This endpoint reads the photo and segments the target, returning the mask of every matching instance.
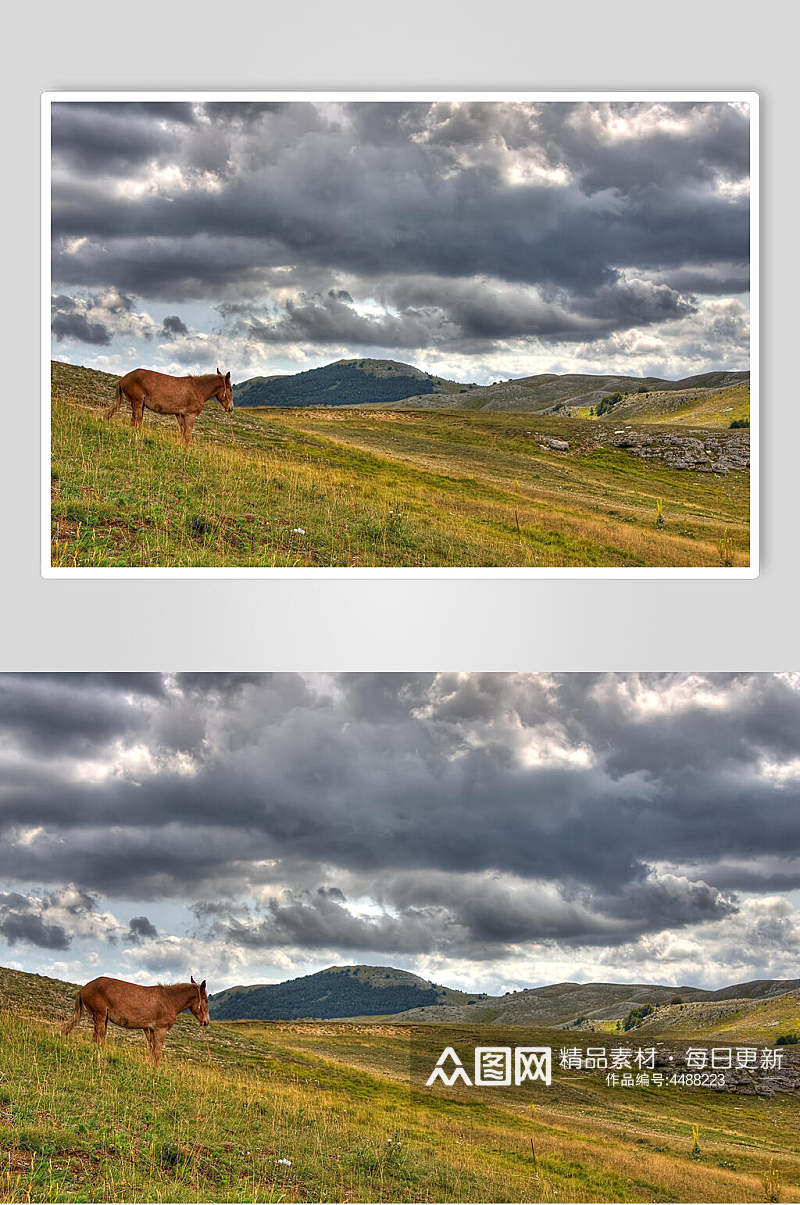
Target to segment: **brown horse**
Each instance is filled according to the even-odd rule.
[[[116,399],[106,412],[105,418],[111,418],[119,409],[124,399],[130,400],[132,426],[141,428],[145,407],[159,414],[174,414],[179,424],[183,440],[188,449],[194,423],[209,398],[215,397],[229,414],[234,407],[230,371],[223,376],[218,367],[216,374],[177,377],[150,370],[139,368],[125,375],[116,386]]]
[[[199,986],[191,976],[191,982],[166,985],[144,986],[103,976],[90,981],[77,992],[73,1015],[63,1028],[63,1034],[68,1034],[80,1019],[84,1007],[92,1014],[94,1025],[94,1041],[102,1044],[105,1040],[108,1021],[123,1028],[143,1030],[154,1064],[158,1067],[165,1038],[180,1012],[189,1009],[204,1028],[210,1022],[205,979]]]

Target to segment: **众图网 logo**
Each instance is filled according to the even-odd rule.
[[[473,1074],[471,1078],[464,1064],[454,1048],[448,1046],[443,1050],[426,1082],[427,1088],[439,1081],[447,1087],[459,1082],[469,1086],[518,1086],[524,1083],[538,1081],[548,1086],[551,1084],[552,1064],[552,1051],[550,1047],[476,1047],[474,1051]]]

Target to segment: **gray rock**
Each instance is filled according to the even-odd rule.
[[[604,441],[608,445],[626,450],[633,456],[645,459],[657,459],[677,470],[710,473],[726,476],[731,470],[746,470],[750,468],[749,445],[749,433],[742,431],[719,433],[696,433],[691,435],[678,431],[660,431],[654,434],[629,428],[624,430],[618,429]]]

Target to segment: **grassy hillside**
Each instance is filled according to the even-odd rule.
[[[363,403],[388,404],[416,395],[454,394],[469,387],[424,372],[410,365],[390,360],[353,359],[338,361],[329,365],[295,374],[267,377],[255,377],[234,386],[234,398],[237,406],[350,406]]]
[[[795,1201],[800,1199],[800,1121],[797,1094],[767,1096],[670,1088],[608,1089],[602,1076],[555,1070],[551,1089],[538,1084],[515,1089],[423,1088],[419,1069],[431,1067],[445,1042],[465,1050],[485,1040],[481,1027],[249,1023],[210,1026],[210,1064],[195,1023],[184,1017],[168,1039],[159,1073],[144,1060],[144,1042],[113,1029],[106,1049],[93,1048],[86,1024],[65,1038],[57,1026],[69,1010],[71,986],[7,971],[0,982],[0,1198],[9,1201],[195,1201]],[[558,1044],[561,1036],[547,1030],[519,1029],[505,1035],[516,1044]],[[570,1036],[570,1045],[585,1044],[582,1035]]]
[[[441,987],[410,973],[386,967],[336,967],[281,983],[232,987],[211,997],[212,1016],[216,1019],[258,1019],[335,1018],[394,1014],[409,1009],[445,1001],[470,999],[466,994]]]
[[[671,1002],[678,999],[695,1009],[695,1002],[707,1003],[709,1008],[721,1007],[720,1002],[733,1002],[737,1009],[751,1001],[759,1002],[794,992],[800,987],[800,981],[773,981],[769,980],[731,986],[717,991],[685,986],[602,983],[564,983],[506,993],[499,997],[486,997],[471,1004],[452,1002],[424,1006],[403,1014],[404,1019],[429,1023],[479,1023],[497,1025],[523,1025],[572,1026],[579,1020],[593,1024],[624,1018],[631,1009],[643,1004],[658,1005],[657,1011],[646,1023],[657,1028],[661,1016],[682,1015],[680,1007],[670,1008]]]
[[[273,374],[264,376],[257,376],[234,384],[235,404],[239,406],[253,404],[246,399],[250,397],[258,396],[263,389],[287,374]]]
[[[708,1003],[709,1007],[738,1011],[749,1004],[756,1008],[778,996],[783,1000],[800,991],[800,981],[761,980],[714,990],[686,986],[604,983],[562,983],[504,993],[501,997],[454,990],[391,967],[360,965],[335,967],[280,983],[232,987],[211,996],[211,1009],[214,1019],[326,1019],[379,1016],[398,1020],[431,1023],[572,1026],[578,1019],[591,1022],[624,1018],[631,1009],[646,1003],[658,1005],[657,1018],[681,1015],[681,1009],[668,1007],[677,999],[688,1008],[690,1002]],[[646,1020],[652,1026],[656,1014]]]
[[[605,396],[618,392],[638,398],[647,393],[668,394],[674,392],[681,394],[694,390],[719,389],[735,384],[749,384],[749,372],[711,372],[673,381],[654,377],[639,377],[623,375],[543,374],[497,382],[489,386],[459,387],[456,397],[424,396],[423,392],[394,405],[428,409],[449,408],[467,410],[538,413],[567,410],[582,417]]]
[[[711,1001],[687,1002],[681,1005],[669,1005],[657,1009],[641,1023],[641,1031],[671,1037],[693,1037],[712,1036],[722,1042],[729,1040],[731,1034],[738,1041],[773,1044],[780,1035],[800,1034],[800,990],[796,989],[766,999],[726,998]]]
[[[221,408],[211,401],[196,424],[194,441],[188,453],[180,447],[176,422],[146,413],[144,431],[134,433],[124,412],[105,422],[101,409],[112,397],[116,377],[58,363],[53,365],[52,446],[52,557],[54,566],[524,566],[718,566],[748,563],[749,473],[739,470],[708,471],[715,458],[746,446],[747,431],[716,432],[702,471],[679,470],[669,459],[672,428],[636,425],[650,460],[623,446],[613,423],[514,414],[394,412],[342,409],[237,411],[230,426]],[[705,435],[691,432],[702,460]]]
[[[750,387],[747,381],[718,388],[693,388],[651,391],[645,394],[631,393],[615,405],[610,416],[614,421],[635,422],[647,422],[727,428],[735,420],[750,420]]]

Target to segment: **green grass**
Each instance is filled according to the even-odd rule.
[[[114,377],[57,363],[54,367],[52,422],[52,564],[59,567],[398,566],[530,567],[693,566],[747,565],[749,474],[734,472],[725,477],[680,471],[632,457],[621,449],[595,447],[591,423],[523,414],[332,410],[236,412],[230,428],[216,403],[210,402],[195,426],[195,439],[188,453],[179,443],[176,423],[147,414],[143,431],[132,431],[127,414],[106,422],[101,413],[113,390]],[[570,453],[557,453],[539,445],[548,434],[570,439]],[[664,523],[656,527],[658,499],[663,501]]]
[[[473,1043],[496,1035],[479,1028],[284,1023],[210,1026],[213,1063],[207,1063],[195,1026],[169,1036],[161,1069],[157,1074],[144,1059],[144,1043],[112,1040],[104,1050],[93,1047],[86,1027],[63,1038],[49,1018],[26,1016],[7,1010],[0,1013],[0,1198],[9,1201],[747,1201],[766,1199],[762,1179],[771,1165],[781,1201],[800,1197],[800,1110],[794,1097],[759,1098],[673,1089],[608,1090],[600,1077],[556,1072],[552,1088],[412,1091],[409,1070],[410,1043],[431,1063],[446,1042]],[[554,1032],[519,1030],[519,1041],[558,1041]],[[693,1126],[698,1128],[700,1155],[693,1155]]]
[[[710,428],[729,428],[732,420],[750,419],[750,383],[742,383],[722,389],[688,390],[684,393],[663,391],[641,396],[631,395],[611,412],[610,419],[618,418],[627,422],[663,423],[671,425],[695,426]]]
[[[598,1036],[538,1028],[335,1023],[212,1023],[209,1029],[210,1064],[194,1018],[182,1016],[168,1038],[159,1073],[146,1062],[142,1035],[110,1027],[107,1047],[94,1048],[86,1020],[66,1038],[58,1024],[71,1013],[75,985],[0,968],[0,1199],[10,1201],[704,1201],[772,1200],[777,1180],[780,1201],[800,1200],[800,1104],[795,1096],[761,1097],[681,1089],[609,1089],[601,1076],[554,1071],[552,1088],[533,1085],[518,1089],[420,1088],[424,1075],[446,1043],[465,1051],[482,1042],[579,1046],[598,1043]],[[698,1130],[699,1155],[693,1154],[693,1128]],[[724,1042],[749,1040],[733,1033]]]
[[[683,415],[676,413],[666,421],[677,422],[689,420],[700,425],[725,427],[729,427],[732,420],[750,419],[750,385],[741,385],[714,392],[700,400]]]
[[[646,1021],[640,1032],[650,1037],[654,1036],[698,1038],[712,1036],[726,1042],[729,1035],[733,1035],[733,1040],[748,1044],[764,1044],[773,1045],[780,1034],[790,1033],[800,1028],[800,992],[792,991],[767,999],[750,999],[710,1002],[690,1002],[682,1005],[658,1008]]]

